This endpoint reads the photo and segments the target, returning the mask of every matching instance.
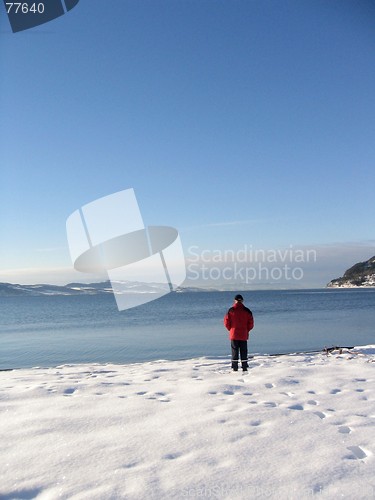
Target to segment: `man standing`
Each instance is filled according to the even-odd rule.
[[[244,372],[248,370],[247,353],[247,341],[249,337],[249,332],[254,328],[254,321],[252,313],[248,308],[243,305],[243,296],[239,294],[234,297],[235,303],[228,311],[224,318],[224,324],[229,333],[229,337],[231,342],[232,362],[232,369],[237,372],[238,370],[239,351],[241,358],[242,368]]]

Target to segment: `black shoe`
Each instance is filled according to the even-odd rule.
[[[234,371],[238,371],[238,367],[232,367],[233,372]]]
[[[247,368],[243,368],[243,372],[247,372],[249,370]]]

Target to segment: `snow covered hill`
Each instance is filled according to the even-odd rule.
[[[327,285],[327,287],[335,288],[342,287],[346,288],[367,287],[375,287],[375,256],[366,261],[358,263],[353,266],[346,271],[342,277],[331,280]]]

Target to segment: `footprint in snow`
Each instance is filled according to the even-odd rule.
[[[338,428],[338,432],[342,434],[348,434],[352,432],[351,428],[346,426],[339,426]]]
[[[341,392],[341,390],[337,388],[333,389],[330,391],[330,394],[337,394]]]
[[[170,402],[171,400],[167,397],[167,393],[161,392],[157,392],[152,394],[151,393],[148,397],[147,395],[147,399],[153,400],[157,400],[161,402]],[[150,393],[146,393],[144,394],[148,394]]]
[[[285,395],[291,398],[293,398],[295,395],[295,393],[293,392],[288,391],[290,392],[282,392],[279,394],[284,395]]]
[[[173,453],[169,453],[163,456],[162,458],[168,460],[173,460],[180,457],[183,454],[179,452],[175,452]]]
[[[73,394],[76,390],[76,388],[68,388],[66,389],[65,389],[63,393],[65,397],[66,396],[69,396]]]
[[[284,385],[296,385],[300,383],[300,381],[291,377],[286,377],[288,378],[281,379],[279,382],[279,384]]]
[[[275,407],[278,405],[274,402],[264,402],[264,404],[263,402],[264,406],[269,407]]]
[[[346,448],[353,453],[351,454],[346,456],[345,458],[350,459],[355,459],[359,460],[367,458],[369,455],[359,446],[350,446]]]
[[[314,411],[313,413],[319,417],[321,419],[322,419],[326,418],[326,414],[320,411]]]
[[[288,407],[289,409],[294,410],[304,410],[304,407],[303,406],[299,404],[294,404],[296,405],[292,405]]]
[[[127,463],[122,466],[123,468],[128,469],[135,467],[140,463],[136,461],[131,462]]]

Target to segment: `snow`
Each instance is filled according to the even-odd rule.
[[[366,346],[329,354],[300,354],[280,356],[256,356],[250,361],[248,375],[230,372],[228,358],[203,358],[179,361],[158,361],[126,365],[104,364],[66,365],[53,368],[37,368],[1,372],[0,407],[1,415],[0,496],[1,500],[35,498],[43,500],[58,499],[168,499],[199,498],[245,499],[254,498],[296,499],[319,498],[373,499],[375,495],[374,458],[375,444],[374,422],[375,414],[374,374],[375,346]]]

